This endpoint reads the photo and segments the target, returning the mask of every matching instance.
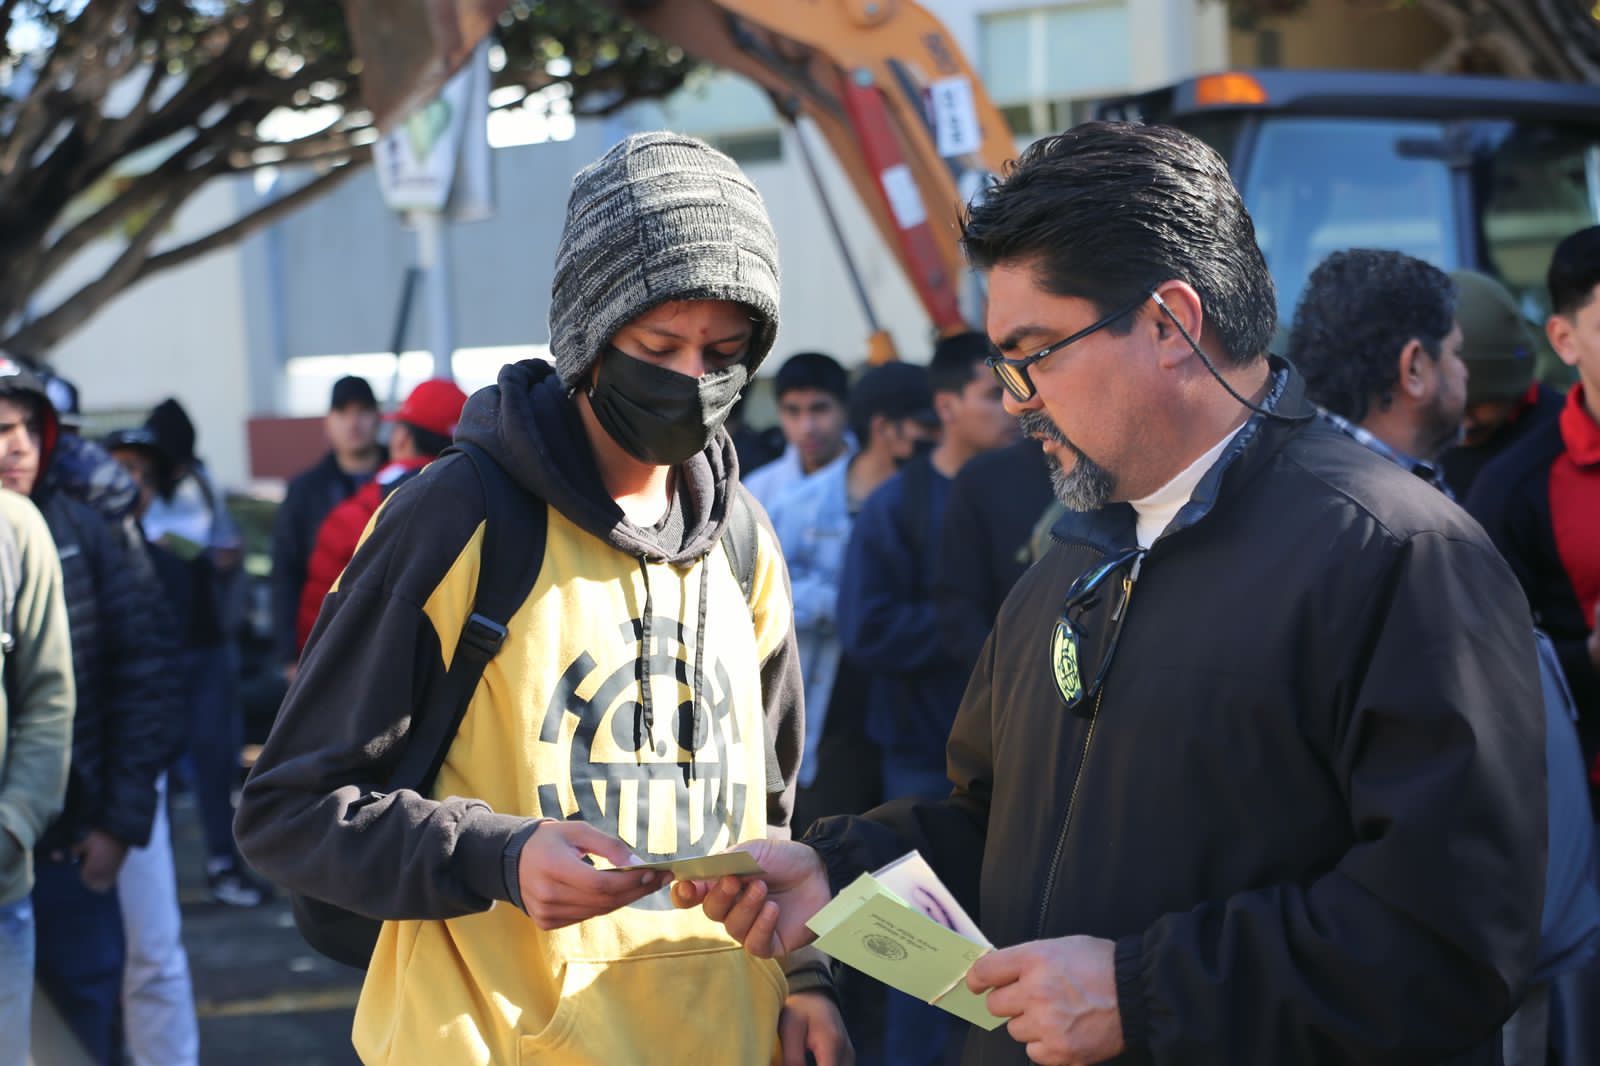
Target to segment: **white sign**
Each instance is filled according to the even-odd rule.
[[[936,138],[936,149],[941,157],[947,158],[981,151],[982,137],[971,82],[966,76],[952,76],[933,82],[928,87],[929,98]]]
[[[901,230],[910,230],[926,221],[926,211],[920,191],[908,167],[904,164],[898,164],[881,172],[880,181],[897,224]]]
[[[473,221],[492,214],[487,137],[488,68],[486,52],[481,47],[441,91],[374,144],[374,161],[382,193],[389,208],[398,211],[443,212],[449,207],[455,221]]]

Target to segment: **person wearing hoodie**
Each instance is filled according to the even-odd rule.
[[[480,680],[429,796],[386,785],[405,750],[414,717],[438,697],[479,583],[484,493],[467,457],[445,456],[390,495],[325,603],[275,726],[244,789],[235,828],[246,858],[277,883],[383,922],[355,1015],[354,1046],[366,1064],[691,1063],[701,1066],[853,1061],[822,957],[799,951],[779,963],[751,959],[715,922],[671,907],[664,876],[606,867],[714,853],[744,839],[787,836],[805,722],[787,574],[766,516],[742,486],[724,418],[773,345],[779,317],[777,242],[760,196],[732,160],[694,138],[656,132],[629,137],[575,177],[557,257],[550,318],[553,363],[521,361],[468,401],[456,439],[482,449],[547,510],[541,573]],[[747,597],[721,540],[734,507],[755,518],[754,574]]]
[[[38,981],[95,1062],[121,1062],[119,1011],[125,954],[122,918],[114,887],[128,850],[148,844],[157,800],[157,779],[170,759],[175,731],[165,667],[173,655],[169,630],[148,624],[151,592],[137,576],[119,532],[97,510],[63,492],[47,475],[60,433],[58,417],[41,380],[11,359],[0,359],[0,485],[33,498],[49,526],[61,563],[77,696],[71,763],[64,811],[36,843],[35,907]]]

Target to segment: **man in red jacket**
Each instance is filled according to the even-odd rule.
[[[432,379],[419,384],[408,396],[399,409],[384,418],[393,424],[389,445],[391,461],[353,495],[332,510],[319,528],[308,564],[297,619],[298,644],[303,647],[318,616],[324,598],[352,557],[369,521],[387,495],[433,460],[450,445],[467,395],[450,380]]]

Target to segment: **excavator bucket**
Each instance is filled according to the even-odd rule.
[[[342,0],[356,58],[361,64],[361,90],[364,104],[373,112],[377,126],[385,130],[437,93],[492,28],[510,0]]]

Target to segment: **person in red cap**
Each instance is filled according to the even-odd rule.
[[[297,640],[303,647],[316,621],[325,597],[354,554],[367,525],[387,495],[440,455],[450,445],[467,396],[455,383],[439,378],[422,382],[407,397],[399,409],[384,418],[392,424],[389,446],[390,462],[352,496],[334,508],[319,528],[308,564],[297,619]]]

